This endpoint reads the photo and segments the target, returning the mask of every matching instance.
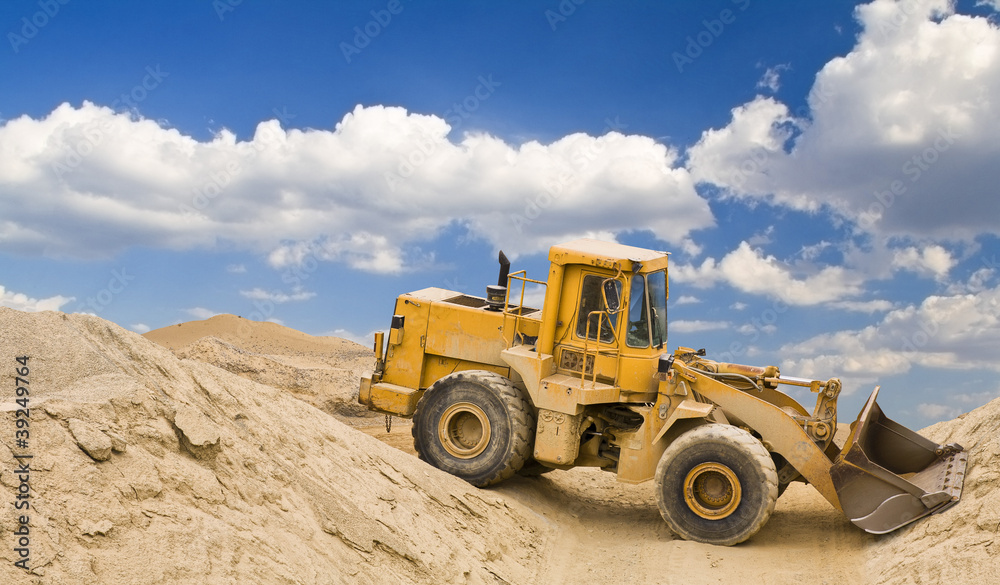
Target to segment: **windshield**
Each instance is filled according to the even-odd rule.
[[[651,343],[655,346],[660,346],[666,342],[666,279],[665,272],[660,271],[647,276],[635,275],[632,280],[628,311],[629,315],[626,342],[629,347],[640,348],[649,347]]]
[[[659,347],[665,344],[667,340],[667,291],[665,270],[648,275],[647,280],[647,288],[651,314],[652,345]]]

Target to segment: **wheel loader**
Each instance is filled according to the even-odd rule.
[[[547,280],[530,280],[524,271],[510,273],[510,264],[500,251],[500,279],[481,297],[431,287],[398,296],[388,333],[375,333],[375,369],[360,380],[359,401],[372,410],[398,417],[412,417],[414,446],[421,459],[478,487],[489,486],[518,474],[530,475],[579,466],[598,467],[631,484],[653,480],[659,511],[671,530],[684,539],[731,546],[752,537],[768,520],[782,491],[793,481],[810,483],[827,501],[860,528],[880,535],[956,504],[961,495],[968,455],[960,445],[935,443],[887,418],[877,404],[878,388],[868,398],[843,445],[834,444],[840,380],[810,380],[783,375],[776,366],[759,367],[712,361],[703,349],[667,348],[668,254],[614,243],[582,239],[551,247]],[[780,389],[790,387],[808,388],[818,398],[811,412]],[[540,310],[524,305],[544,289]]]

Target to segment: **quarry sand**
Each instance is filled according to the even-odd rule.
[[[169,327],[140,336],[93,316],[0,310],[0,559],[0,583],[759,583],[986,584],[1000,582],[1000,400],[921,432],[937,442],[960,442],[971,451],[963,501],[950,510],[884,536],[872,536],[856,528],[806,484],[793,484],[782,496],[770,521],[751,541],[734,547],[718,547],[677,540],[658,515],[651,482],[630,486],[599,470],[579,469],[530,478],[517,477],[492,488],[480,490],[422,463],[413,454],[408,421],[396,420],[388,433],[381,417],[363,417],[355,405],[358,376],[372,365],[372,351],[346,340],[311,336],[278,325],[225,316]],[[31,573],[15,567],[16,494],[19,488],[15,456],[31,453]],[[31,437],[27,450],[15,446],[15,356],[30,355]]]

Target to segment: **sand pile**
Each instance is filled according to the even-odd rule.
[[[495,492],[479,490],[352,429],[286,393],[195,361],[181,360],[159,345],[96,317],[45,312],[31,315],[0,307],[0,519],[0,583],[534,583],[551,534],[547,523],[519,504]],[[13,566],[18,557],[12,535],[19,525],[16,495],[22,490],[14,455],[30,458],[30,574]],[[15,444],[15,356],[30,355],[30,437],[26,448]]]
[[[206,320],[183,323],[148,332],[143,336],[172,350],[178,357],[209,363],[248,379],[284,390],[330,414],[354,416],[363,415],[367,410],[356,402],[360,376],[373,368],[374,356],[372,350],[350,341],[334,337],[315,337],[274,323],[250,321],[233,315],[219,315]]]
[[[957,442],[969,451],[968,469],[961,502],[943,513],[924,518],[905,528],[877,539],[877,545],[868,549],[867,571],[872,585],[949,584],[984,584],[1000,582],[1000,398],[956,419],[939,423],[920,432],[923,436],[942,444]]]

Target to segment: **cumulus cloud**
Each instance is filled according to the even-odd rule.
[[[912,305],[888,312],[879,323],[857,330],[846,330],[821,335],[782,347],[780,353],[788,357],[783,366],[810,376],[849,375],[873,380],[880,376],[906,373],[916,364],[936,368],[965,370],[978,369],[1000,371],[1000,362],[996,357],[996,348],[1000,346],[1000,286],[973,294],[930,296],[918,305]]]
[[[203,320],[208,319],[215,316],[221,314],[206,308],[200,307],[193,307],[195,308],[184,309],[184,312],[188,314],[196,319]]]
[[[723,321],[687,320],[678,320],[670,323],[669,327],[671,332],[680,333],[688,333],[705,331],[720,330],[726,329],[730,327],[730,323]]]
[[[18,117],[0,125],[0,191],[8,205],[0,226],[0,251],[58,257],[106,257],[135,246],[180,250],[233,246],[263,254],[275,268],[298,266],[311,261],[342,261],[359,270],[392,273],[429,258],[412,250],[456,224],[510,254],[541,252],[553,243],[588,234],[612,238],[624,231],[651,230],[657,238],[685,249],[696,249],[690,233],[715,224],[707,202],[697,194],[688,171],[677,164],[678,152],[647,137],[610,132],[601,136],[574,134],[550,143],[511,144],[487,134],[467,133],[457,143],[448,138],[452,127],[439,116],[414,114],[397,107],[356,107],[331,130],[282,129],[276,120],[259,123],[252,137],[241,140],[227,130],[204,142],[150,120],[85,102],[80,108],[62,104],[44,118]],[[631,204],[609,206],[610,199]]]
[[[726,283],[743,292],[766,295],[792,305],[813,305],[833,301],[860,294],[863,281],[861,276],[840,266],[828,266],[798,278],[793,273],[793,268],[781,262],[772,255],[765,255],[761,250],[753,248],[745,241],[718,261],[713,258],[707,258],[699,265],[674,265],[670,276],[677,282],[687,283],[700,288],[711,286],[719,282]]]
[[[145,333],[151,330],[149,326],[143,323],[136,323],[128,326],[131,330],[141,334]]]
[[[289,302],[298,302],[308,300],[316,296],[316,292],[306,291],[296,291],[290,294],[280,291],[269,291],[259,288],[255,288],[251,290],[241,290],[240,293],[243,297],[253,300],[264,301],[269,301],[277,304],[281,304]]]
[[[59,295],[42,299],[38,299],[30,297],[25,294],[7,290],[4,286],[0,285],[0,306],[28,312],[49,311],[58,311],[65,304],[75,299],[75,297],[67,297]]]
[[[948,251],[938,245],[931,245],[921,249],[910,247],[895,251],[892,263],[893,267],[899,268],[931,276],[940,280],[946,277],[956,262]]]
[[[827,63],[817,75],[808,98],[808,107],[794,113],[776,99],[761,96],[733,110],[731,122],[723,128],[706,131],[689,152],[688,166],[695,180],[718,184],[729,197],[766,200],[802,210],[828,210],[855,223],[863,231],[885,236],[899,235],[917,238],[969,238],[982,233],[1000,233],[1000,198],[994,197],[1000,169],[994,162],[1000,157],[1000,104],[992,97],[1000,94],[1000,31],[989,19],[958,14],[948,0],[874,1],[856,8],[856,17],[863,29],[852,51]]]
[[[676,299],[675,304],[680,305],[697,304],[703,302],[695,296],[687,295],[682,295]]]

